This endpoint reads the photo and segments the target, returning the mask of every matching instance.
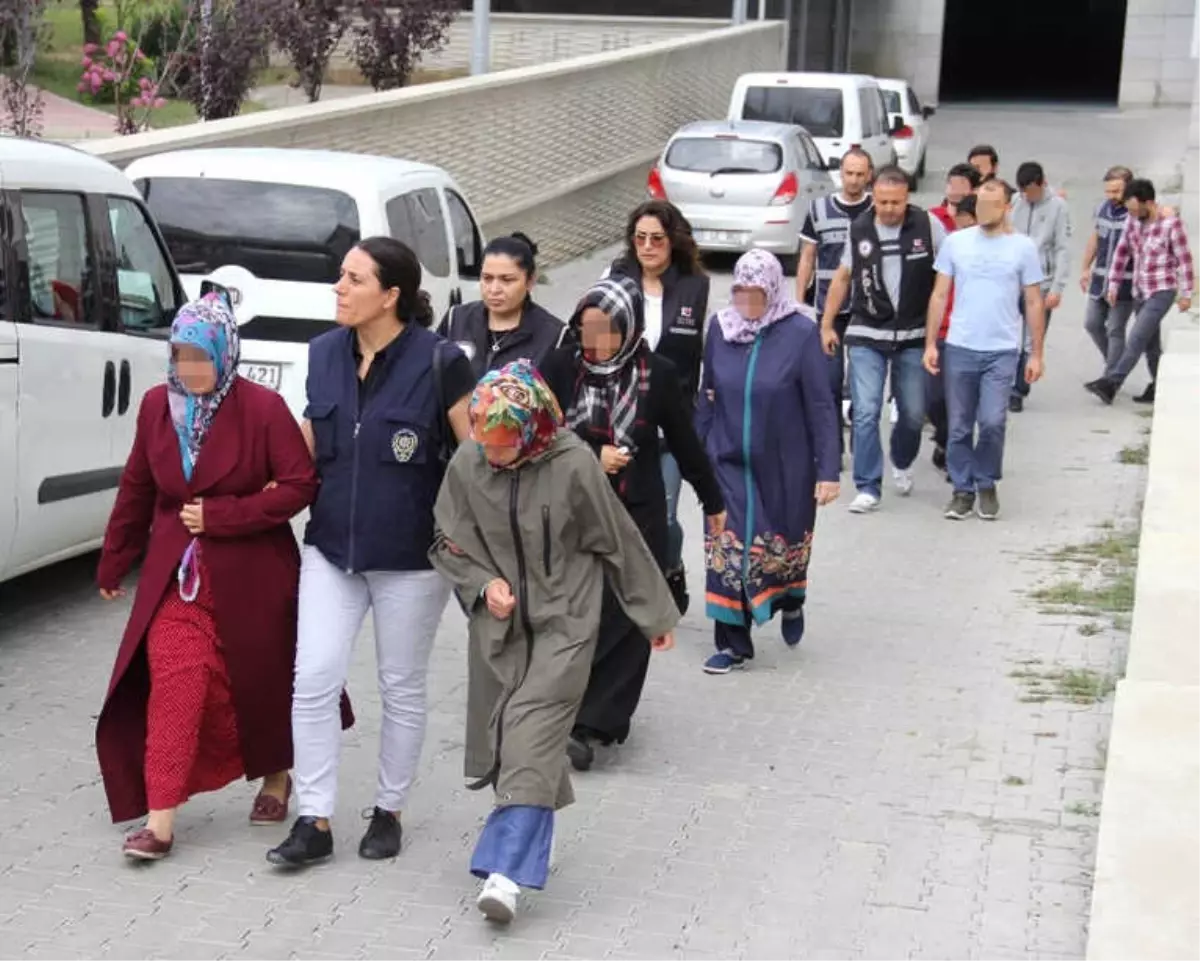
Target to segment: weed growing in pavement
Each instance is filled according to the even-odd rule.
[[[1110,675],[1087,668],[1052,668],[1040,671],[1018,669],[1010,672],[1009,676],[1021,682],[1027,691],[1019,700],[1024,703],[1042,703],[1054,699],[1076,704],[1095,704],[1107,697],[1115,688],[1115,679]]]
[[[1144,419],[1149,419],[1153,418],[1154,414],[1153,409],[1144,409],[1136,412],[1136,415]]]
[[[1098,817],[1100,812],[1100,806],[1098,802],[1087,802],[1077,801],[1067,806],[1065,810],[1069,813],[1081,816],[1090,817]]]
[[[1023,778],[1011,775],[1006,777],[1003,782],[1007,786],[1023,786],[1027,783]]]
[[[1139,528],[1135,525],[1124,529],[1105,527],[1099,536],[1085,543],[1063,547],[1050,553],[1050,559],[1063,565],[1070,565],[1080,575],[1059,580],[1035,589],[1030,595],[1044,614],[1072,614],[1092,618],[1109,618],[1118,630],[1125,621],[1119,620],[1132,611],[1134,602]],[[1084,636],[1093,636],[1101,631],[1101,626],[1093,621],[1078,627],[1079,633]]]
[[[1077,630],[1080,635],[1087,637],[1095,636],[1103,631],[1102,626],[1094,622],[1088,622],[1078,626]]]
[[[1118,454],[1117,458],[1120,463],[1128,465],[1144,465],[1148,463],[1149,447],[1147,443],[1143,443],[1135,447],[1124,447]]]

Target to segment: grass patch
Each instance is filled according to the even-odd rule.
[[[1100,806],[1098,802],[1086,802],[1078,801],[1068,805],[1065,809],[1067,813],[1088,817],[1098,817],[1100,812]]]
[[[1075,615],[1093,619],[1077,628],[1082,636],[1094,636],[1103,630],[1102,620],[1108,619],[1116,629],[1127,629],[1126,623],[1134,605],[1136,581],[1137,556],[1140,531],[1136,524],[1120,529],[1111,524],[1103,526],[1097,537],[1083,543],[1065,546],[1049,553],[1050,559],[1070,569],[1070,575],[1035,588],[1030,595],[1042,613],[1054,615]]]
[[[1135,447],[1123,447],[1116,457],[1120,463],[1128,465],[1144,465],[1148,463],[1149,447],[1147,443],[1143,443]]]
[[[1057,732],[1049,731],[1041,731],[1033,733],[1035,738],[1046,738],[1044,739],[1056,738],[1059,736]]]
[[[1136,411],[1136,416],[1145,419],[1150,419],[1154,417],[1154,412],[1152,408],[1150,409],[1145,409]]]
[[[1044,703],[1052,699],[1083,705],[1095,704],[1109,696],[1115,688],[1115,679],[1110,675],[1085,668],[1051,668],[1041,671],[1018,670],[1010,672],[1009,676],[1019,681],[1026,690],[1020,699],[1021,703]]]
[[[1095,636],[1101,633],[1103,629],[1100,624],[1093,622],[1088,622],[1080,625],[1077,629],[1078,633],[1082,636],[1089,637]]]
[[[1011,775],[1006,777],[1005,776],[1003,783],[1007,786],[1023,786],[1027,783],[1023,778]]]

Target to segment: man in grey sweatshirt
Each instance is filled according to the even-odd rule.
[[[1045,279],[1042,285],[1047,331],[1053,310],[1058,307],[1070,275],[1068,247],[1071,230],[1068,205],[1065,199],[1047,185],[1043,168],[1039,163],[1030,161],[1020,164],[1016,176],[1018,191],[1013,200],[1011,223],[1016,231],[1030,236],[1038,250]],[[1010,399],[1010,411],[1020,412],[1030,389],[1023,377],[1017,376]],[[1018,371],[1024,369],[1023,360]]]

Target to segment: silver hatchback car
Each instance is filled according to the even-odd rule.
[[[698,247],[705,252],[739,252],[761,247],[789,260],[800,250],[799,235],[811,200],[835,191],[833,180],[809,134],[801,127],[767,121],[699,121],[680,128],[671,138],[648,178],[647,188],[650,197],[669,200],[678,207],[691,224]]]

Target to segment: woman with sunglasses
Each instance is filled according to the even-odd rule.
[[[643,298],[645,340],[650,349],[673,362],[689,410],[694,408],[703,351],[703,332],[708,310],[709,280],[702,267],[689,223],[674,205],[664,200],[650,200],[638,206],[629,216],[625,233],[626,249],[604,275],[630,277],[640,288]],[[689,602],[682,556],[683,532],[676,516],[683,479],[676,453],[667,444],[661,454],[661,468],[666,491],[668,533],[667,550],[667,580],[682,614],[686,612]]]

